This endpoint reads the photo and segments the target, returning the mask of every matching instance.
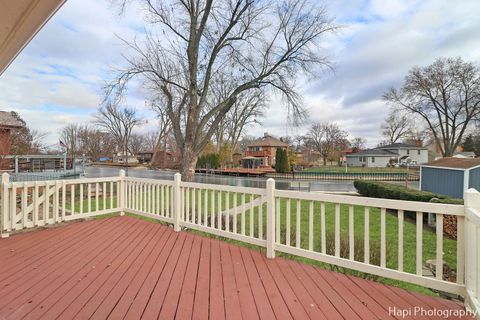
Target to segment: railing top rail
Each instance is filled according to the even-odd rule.
[[[306,200],[326,202],[354,205],[358,205],[370,207],[376,207],[401,210],[407,211],[436,213],[440,214],[465,216],[464,205],[443,204],[437,203],[421,202],[375,198],[362,197],[345,195],[336,195],[318,192],[319,193],[308,193],[295,191],[275,190],[275,196],[279,197]]]
[[[159,184],[163,185],[172,186],[174,185],[174,181],[172,180],[154,179],[144,178],[129,177],[127,177],[125,178],[127,182],[138,182],[154,184]]]
[[[466,215],[469,221],[473,223],[478,226],[480,226],[480,211],[474,208],[468,207],[466,207]]]
[[[241,187],[237,186],[215,185],[209,184],[190,182],[181,182],[181,187],[182,187],[211,190],[218,191],[235,192],[239,193],[243,193],[259,195],[265,195],[266,193],[265,189],[263,188],[262,188]]]
[[[121,180],[121,177],[115,176],[113,177],[87,178],[75,179],[66,179],[48,180],[28,181],[24,181],[10,182],[5,184],[6,187],[33,187],[36,185],[42,186],[45,185],[54,185],[58,182],[64,183],[70,185],[90,183],[113,182],[117,182]]]

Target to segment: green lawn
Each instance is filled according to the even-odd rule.
[[[398,222],[396,214],[386,213],[386,238],[387,266],[396,270],[398,263]],[[434,294],[430,290],[411,284],[389,279],[380,278],[341,268],[336,268],[330,265],[295,256],[278,253],[277,255],[326,268],[330,268],[338,271],[373,279],[385,283],[427,294]],[[406,218],[404,225],[404,270],[411,273],[415,273],[416,251],[416,226]],[[380,210],[376,208],[370,208],[370,263],[379,265],[380,253]],[[364,235],[364,207],[357,205],[354,209],[355,261],[363,261]],[[335,203],[325,203],[325,216],[327,253],[333,255],[334,245],[335,213]],[[309,214],[310,201],[300,201],[300,247],[308,250]],[[340,205],[341,257],[348,257],[348,206]],[[436,258],[436,233],[425,228],[423,232],[423,261]],[[320,202],[314,202],[313,229],[313,243],[314,251],[321,252]],[[456,269],[456,241],[445,237],[443,241],[444,249],[444,259],[451,269]],[[297,201],[292,199],[291,204],[290,231],[290,246],[296,246]],[[281,217],[281,243],[285,244],[286,234],[286,212],[287,202],[284,198],[280,200]],[[253,232],[257,238],[259,230],[258,206],[253,210]],[[245,215],[245,234],[250,236],[250,208],[247,204]],[[266,205],[262,206],[263,217],[262,221],[263,239],[266,235]],[[207,198],[208,215],[210,216],[212,194],[208,191]],[[222,211],[226,209],[226,192],[221,192]],[[241,234],[242,215],[237,216],[237,232]],[[252,248],[256,247],[237,241],[225,239],[224,240]],[[218,192],[215,192],[214,199],[215,211],[218,207]],[[233,207],[233,194],[229,194],[229,208]],[[237,194],[237,207],[241,204],[241,195]],[[74,211],[79,212],[80,202],[76,202]],[[99,198],[100,208],[103,209],[103,199]],[[204,209],[204,194],[202,194],[202,213]],[[86,213],[87,201],[83,201],[84,211]],[[245,201],[249,202],[251,196],[246,194]],[[95,199],[92,197],[92,211],[95,206]],[[230,220],[230,231],[233,227],[233,222]],[[198,207],[198,194],[196,194],[196,204]],[[212,235],[200,232],[203,235],[214,237]],[[191,192],[188,200],[192,203]],[[109,201],[107,197],[107,208],[109,208]],[[215,225],[217,222],[217,215],[215,215]],[[264,251],[263,248],[255,248]]]
[[[384,167],[375,168],[361,167],[348,167],[347,172],[352,173],[406,173],[407,169],[406,168]],[[305,168],[304,171],[309,172],[332,173],[345,173],[345,166],[320,166],[322,167]],[[414,170],[410,168],[408,172],[414,172]]]

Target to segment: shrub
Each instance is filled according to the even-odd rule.
[[[275,171],[279,173],[286,173],[290,171],[290,168],[288,155],[286,150],[282,150],[281,148],[277,148],[276,152]]]
[[[445,195],[411,189],[400,185],[396,185],[384,182],[375,181],[355,180],[354,185],[358,192],[362,195],[368,197],[369,197],[414,201],[427,202],[433,202],[451,204],[463,204],[463,199],[451,198]]]
[[[211,154],[206,154],[201,156],[198,158],[196,168],[201,168],[216,169],[220,167],[220,158],[218,154],[210,153]]]

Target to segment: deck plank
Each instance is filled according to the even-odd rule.
[[[151,295],[160,276],[171,254],[173,249],[177,243],[183,244],[184,237],[180,238],[178,233],[172,233],[172,234],[167,241],[164,248],[154,264],[154,266],[148,275],[145,281],[137,294],[125,316],[125,319],[140,319],[143,313]]]
[[[192,248],[187,267],[178,303],[178,307],[174,316],[179,319],[191,319],[193,315],[194,301],[195,296],[196,284],[198,276],[198,272],[200,260],[200,255],[202,247],[202,241],[195,241]]]
[[[225,319],[225,307],[223,285],[222,270],[223,264],[221,263],[220,252],[220,241],[211,240],[211,257],[210,270],[210,274],[209,317],[210,320]]]
[[[142,319],[156,319],[163,305],[165,297],[169,286],[178,261],[181,255],[184,251],[185,241],[188,235],[189,234],[183,233],[180,236],[180,242],[173,249],[159,278],[142,315]]]
[[[140,270],[136,274],[121,297],[108,317],[111,319],[116,319],[123,318],[128,311],[133,301],[137,295],[154,267],[157,260],[163,251],[169,238],[172,234],[165,229],[161,234],[160,238],[154,240],[155,247],[143,264]]]
[[[454,310],[465,309],[457,302],[427,296],[355,277],[348,276],[283,258],[267,259],[264,253],[186,232],[174,232],[171,227],[131,217],[114,217],[68,224],[63,226],[19,234],[0,240],[0,253],[6,257],[0,264],[0,318],[13,319],[189,319],[344,319],[390,319],[389,308],[410,309],[419,306],[427,310],[435,308]],[[408,316],[404,319],[416,319]]]
[[[56,317],[69,305],[69,301],[73,301],[90,285],[98,281],[98,277],[105,271],[106,261],[114,261],[119,255],[125,251],[125,247],[117,241],[112,243],[108,248],[110,250],[104,250],[88,263],[81,270],[71,277],[60,286],[56,288],[54,293],[49,295],[28,314],[28,318],[36,319],[41,317],[50,318],[54,318],[52,313],[46,315],[50,310],[49,306],[55,307],[57,311]],[[134,240],[135,232],[129,232],[133,234],[130,239]],[[128,230],[134,231],[134,228]]]
[[[32,281],[26,281],[22,279],[18,280],[19,285],[13,284],[9,286],[13,289],[9,294],[1,299],[0,306],[0,314],[10,314],[11,312],[29,309],[44,297],[55,291],[56,287],[68,278],[76,275],[82,266],[93,258],[102,250],[106,249],[115,239],[116,228],[117,224],[111,224],[104,234],[105,238],[101,245],[97,244],[94,237],[87,239],[81,243],[76,243],[71,247],[78,248],[66,254],[59,256],[52,260],[49,265],[29,272],[26,276]],[[91,249],[91,245],[97,245],[96,250]]]
[[[185,279],[188,263],[193,246],[194,236],[189,234],[185,242],[183,249],[172,276],[171,281],[169,286],[160,312],[158,316],[159,319],[173,319],[175,316],[181,292],[182,287]]]
[[[204,320],[208,319],[209,315],[210,287],[210,252],[211,240],[207,238],[202,238],[202,244],[200,258],[197,276],[196,285],[196,289],[194,295],[193,312],[192,319],[197,320]]]
[[[59,319],[85,319],[91,316],[121,278],[128,268],[135,260],[142,248],[145,244],[143,240],[149,241],[158,229],[148,227],[142,222],[140,226],[136,231],[134,240],[128,239],[124,240],[125,247],[120,256],[115,259],[110,261],[106,260],[103,263],[104,270],[100,276],[82,292],[83,293],[71,303],[59,317]]]

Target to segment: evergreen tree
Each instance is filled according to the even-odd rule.
[[[290,172],[290,168],[289,159],[288,155],[287,150],[282,150],[282,167],[283,165],[282,172],[286,173],[289,172]]]
[[[276,149],[275,164],[275,168],[277,172],[281,172],[280,169],[282,166],[282,158],[283,154],[281,149],[279,148]]]
[[[276,153],[276,161],[275,166],[276,172],[281,173],[286,173],[290,171],[289,164],[288,155],[286,150],[282,150],[281,148],[277,148]]]

